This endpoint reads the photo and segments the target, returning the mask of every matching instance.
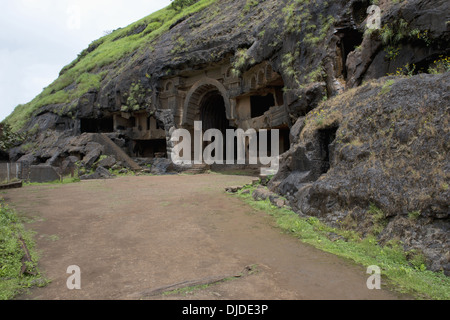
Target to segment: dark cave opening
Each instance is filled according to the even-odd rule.
[[[204,131],[211,129],[217,129],[224,133],[229,127],[229,122],[227,118],[226,113],[225,103],[223,98],[221,94],[217,91],[213,91],[205,96],[201,104],[201,114],[202,126]]]
[[[348,27],[350,28],[344,28],[339,31],[341,39],[339,45],[340,45],[340,49],[342,61],[342,74],[345,80],[347,78],[347,67],[346,69],[348,55],[353,51],[355,51],[361,44],[363,40],[364,34],[356,29]]]
[[[9,162],[10,158],[9,160],[9,154],[5,151],[0,149],[0,163],[5,162]]]
[[[113,118],[102,118],[98,119],[88,118],[83,118],[81,119],[80,120],[80,127],[81,133],[109,133],[114,131],[114,123]]]
[[[201,112],[202,128],[204,132],[210,129],[216,129],[220,130],[224,137],[226,136],[226,129],[233,129],[230,125],[229,120],[227,119],[225,103],[223,97],[219,91],[212,91],[205,96],[202,101],[201,106]],[[226,156],[226,143],[224,143],[223,155]],[[204,147],[209,144],[210,143],[205,143]],[[213,152],[212,156],[215,156],[215,152]]]
[[[280,147],[280,151],[279,149],[280,154],[282,154],[286,152],[290,149],[290,129],[288,128],[281,128],[280,130],[279,128]]]
[[[333,150],[332,145],[336,138],[336,134],[339,127],[334,126],[323,129],[318,130],[318,136],[320,149],[321,161],[320,173],[323,174],[327,173],[330,169],[333,158]]]
[[[253,96],[250,97],[251,103],[251,118],[253,118],[261,116],[266,112],[272,107],[275,106],[275,102],[274,95],[272,94],[268,94],[264,96],[257,95]]]
[[[162,154],[167,154],[167,143],[165,139],[156,139],[154,140],[138,140],[134,141],[134,145],[133,152],[136,157],[148,158],[152,158],[161,157]]]
[[[363,1],[358,1],[353,3],[352,8],[352,15],[354,20],[357,25],[359,25],[364,22],[368,15],[367,10],[370,5],[371,5],[371,1],[369,0],[361,0]]]
[[[290,130],[287,128],[282,128],[278,129],[273,129],[267,130],[267,156],[276,156],[272,154],[272,137],[274,130],[278,130],[278,143],[279,149],[277,150],[277,154],[282,154],[289,150],[290,148],[290,136],[289,138]],[[261,138],[260,132],[257,132],[258,150],[258,155],[260,155],[260,147],[259,143]]]
[[[449,58],[444,56],[440,54],[434,54],[423,59],[409,66],[412,74],[427,73],[443,73],[447,71],[447,69]]]

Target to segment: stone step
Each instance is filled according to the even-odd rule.
[[[193,165],[185,170],[184,169],[183,173],[194,174],[202,174],[210,170],[210,166],[209,165],[201,164],[199,165]]]

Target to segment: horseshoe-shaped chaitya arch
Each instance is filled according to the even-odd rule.
[[[199,120],[200,116],[200,112],[201,102],[204,96],[208,93],[212,91],[218,91],[222,96],[224,101],[226,112],[226,116],[230,121],[233,117],[232,107],[230,100],[229,95],[226,88],[218,81],[214,79],[208,78],[204,78],[195,83],[191,88],[187,94],[184,104],[183,119],[182,124],[186,126],[193,126],[195,120]]]

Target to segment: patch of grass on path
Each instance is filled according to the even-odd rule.
[[[33,234],[25,229],[15,211],[10,208],[0,198],[0,300],[8,300],[12,299],[17,295],[21,293],[27,288],[34,286],[45,286],[47,282],[39,273],[37,269],[37,262],[38,258],[34,248]],[[25,253],[22,247],[22,239],[28,250],[31,257],[31,261],[25,262],[26,266],[26,270],[31,270],[35,275],[28,274],[27,271],[21,275],[22,263],[22,259]]]
[[[195,293],[195,292],[204,290],[212,286],[212,284],[206,284],[202,285],[199,285],[187,287],[170,291],[165,292],[162,294],[163,296],[178,295],[187,295]]]
[[[424,265],[407,259],[407,255],[400,242],[391,242],[382,247],[374,236],[362,237],[357,232],[329,227],[314,217],[302,218],[290,209],[274,207],[269,200],[263,201],[255,201],[251,195],[256,186],[246,186],[236,194],[255,209],[265,212],[274,218],[278,227],[285,232],[294,236],[304,242],[324,251],[349,259],[354,262],[365,267],[373,265],[380,267],[384,279],[389,283],[389,287],[400,292],[410,294],[419,299],[450,300],[450,278],[441,273],[437,273],[425,269]]]

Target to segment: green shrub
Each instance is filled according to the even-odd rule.
[[[390,93],[391,87],[395,82],[394,80],[390,79],[389,81],[388,79],[382,87],[379,94],[382,95],[387,94],[389,91]]]
[[[421,215],[421,214],[420,210],[416,210],[418,211],[415,211],[408,213],[408,217],[413,220],[417,220]]]
[[[13,132],[10,125],[6,123],[3,127],[2,134],[0,137],[0,150],[7,150],[14,146],[23,142],[25,138],[25,134],[20,134]]]
[[[260,1],[258,0],[247,0],[246,4],[243,9],[242,13],[245,14],[246,14],[254,7],[258,5]]]
[[[387,222],[385,214],[382,210],[378,208],[372,203],[371,203],[369,207],[369,211],[368,212],[370,215],[372,219],[373,226],[372,227],[372,234],[376,236],[376,235],[380,234],[387,224]]]
[[[190,6],[199,1],[200,0],[172,0],[171,7],[175,9],[176,10],[180,10],[186,7]]]
[[[432,66],[429,67],[428,72],[431,74],[439,74],[444,73],[450,71],[450,58],[449,56],[445,57],[442,54],[438,59],[433,62]]]

